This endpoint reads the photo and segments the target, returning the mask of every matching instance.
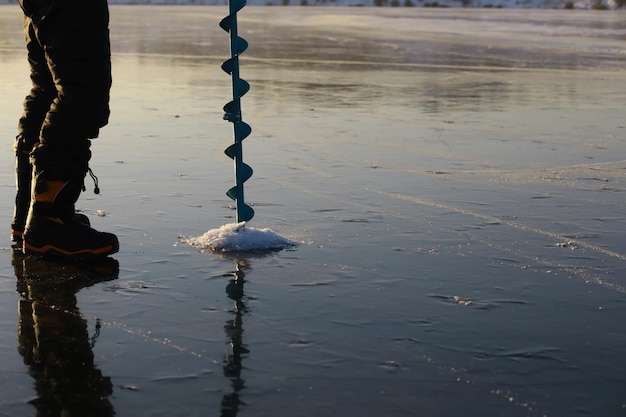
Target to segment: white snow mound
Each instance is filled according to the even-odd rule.
[[[246,222],[235,223],[227,224],[217,229],[212,229],[200,236],[194,237],[185,237],[181,238],[182,241],[197,248],[219,252],[258,251],[267,250],[282,249],[296,245],[295,243],[279,235],[267,228],[259,229],[246,226]]]

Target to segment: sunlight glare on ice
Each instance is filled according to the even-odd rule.
[[[246,222],[235,223],[227,224],[217,229],[212,229],[200,236],[181,238],[184,242],[198,248],[214,251],[223,252],[245,251],[282,249],[297,245],[293,242],[280,236],[268,228],[258,229],[246,226]]]

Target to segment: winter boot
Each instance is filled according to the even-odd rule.
[[[14,243],[16,248],[21,248],[23,234],[30,205],[31,195],[32,167],[29,154],[37,140],[27,140],[20,134],[15,141],[14,149],[16,154],[16,194],[13,218],[11,225],[11,239]],[[88,226],[90,225],[88,217],[79,213],[74,213],[75,220]]]
[[[13,218],[11,225],[11,237],[13,242],[21,243],[31,199],[31,189],[32,167],[29,161],[29,154],[37,140],[28,140],[20,135],[16,138],[14,148],[16,155],[16,187],[17,191],[15,201],[15,206]]]
[[[87,225],[76,220],[74,206],[83,188],[83,182],[88,170],[88,161],[90,157],[89,141],[85,140],[70,147],[63,147],[40,144],[36,145],[31,154],[31,162],[34,168],[32,183],[32,198],[23,238],[23,249],[25,254],[76,259],[106,256],[117,252],[120,247],[116,235],[97,231]]]

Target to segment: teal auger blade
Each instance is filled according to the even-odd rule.
[[[248,222],[254,215],[254,210],[244,202],[244,184],[253,174],[252,168],[243,162],[242,141],[249,136],[252,130],[250,126],[242,120],[242,116],[240,99],[249,91],[250,87],[249,83],[239,77],[239,57],[248,47],[248,41],[238,36],[237,14],[246,4],[246,0],[229,0],[229,15],[220,21],[220,27],[230,34],[231,57],[221,64],[221,69],[232,77],[232,93],[233,99],[224,106],[224,119],[233,123],[234,143],[225,149],[225,154],[234,161],[236,185],[228,190],[226,194],[232,199],[236,201],[237,222]]]

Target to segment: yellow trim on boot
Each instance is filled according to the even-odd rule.
[[[62,190],[68,183],[67,181],[49,180],[45,181],[47,188],[47,190],[43,192],[38,192],[36,187],[35,190],[34,197],[35,201],[39,202],[54,203],[58,195]]]

